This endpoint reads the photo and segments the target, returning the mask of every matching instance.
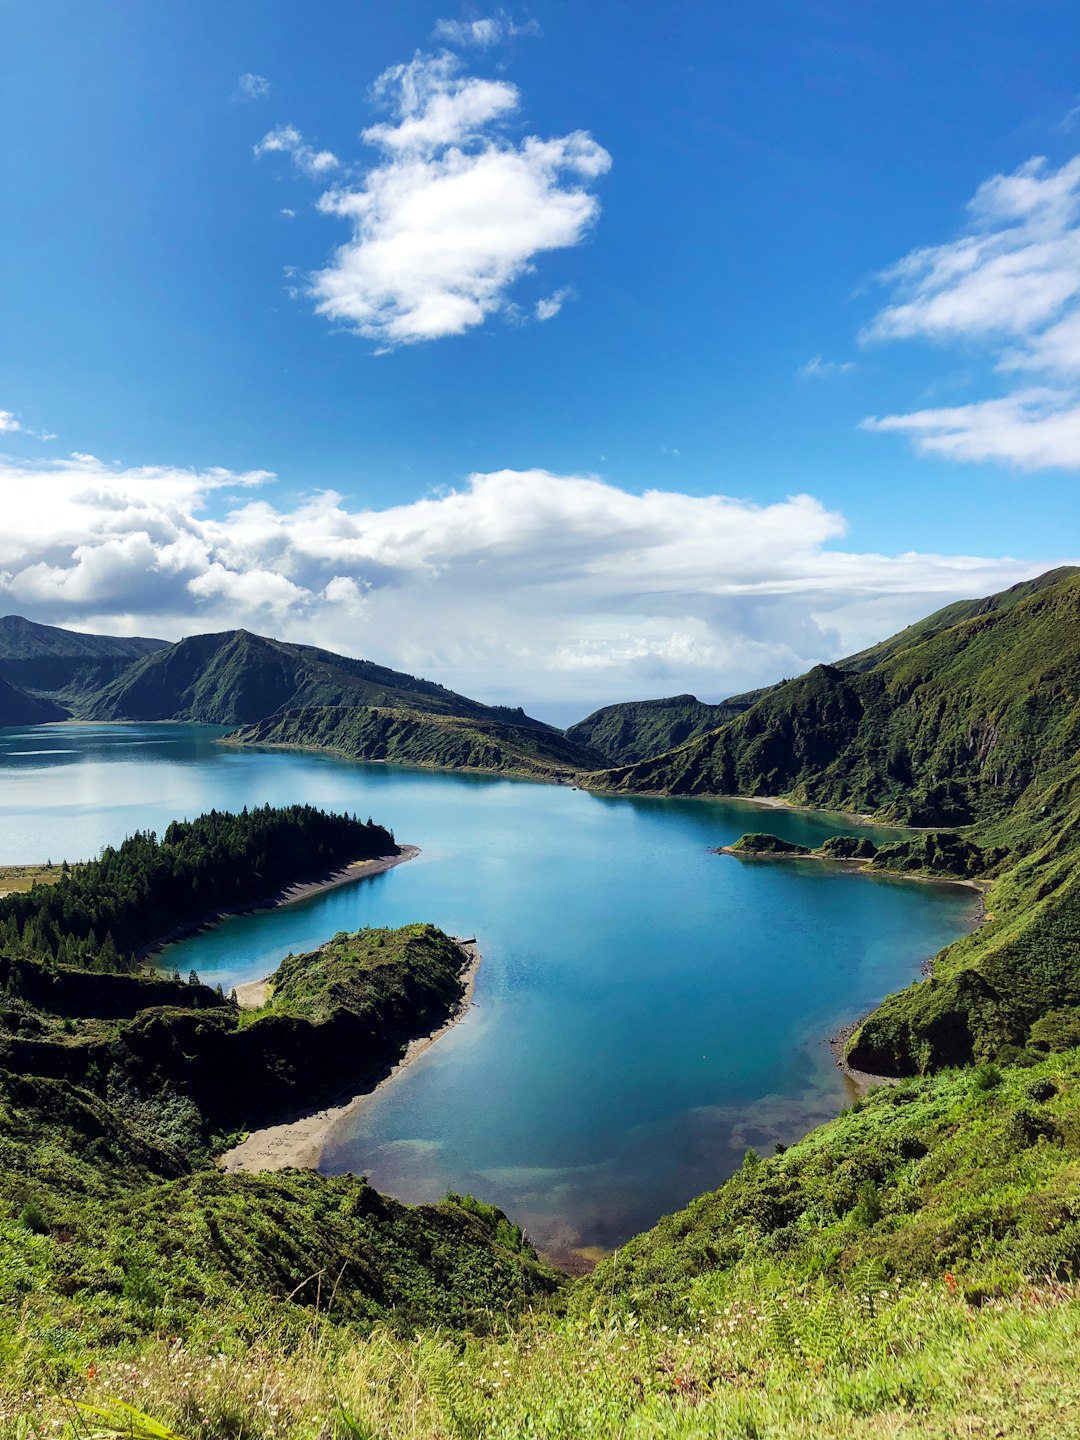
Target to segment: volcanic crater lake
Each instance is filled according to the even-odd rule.
[[[286,953],[313,948],[338,931],[427,920],[456,935],[477,936],[483,957],[473,1006],[465,1019],[335,1128],[322,1158],[325,1172],[363,1172],[379,1188],[412,1203],[466,1190],[505,1208],[541,1247],[562,1258],[613,1247],[732,1173],[749,1145],[766,1152],[834,1114],[852,1097],[824,1037],[918,975],[920,962],[973,926],[977,900],[966,889],[860,875],[817,863],[743,861],[709,852],[751,828],[811,846],[839,830],[889,834],[830,815],[768,809],[745,802],[603,797],[561,786],[361,764],[319,754],[223,747],[215,728],[157,724],[61,726],[0,730],[0,863],[89,858],[104,844],[208,810],[301,801],[369,816],[423,850],[419,858],[384,873],[280,909],[235,917],[168,948],[159,962],[225,987],[268,974]]]

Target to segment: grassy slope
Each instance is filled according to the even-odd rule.
[[[552,778],[573,776],[595,768],[601,757],[555,731],[537,730],[526,726],[460,717],[430,715],[404,709],[342,706],[313,706],[289,711],[240,730],[229,739],[239,743],[299,746],[327,749],[356,759],[379,760],[449,769],[468,769]]]
[[[356,1322],[468,1324],[475,1329],[549,1291],[554,1282],[512,1225],[490,1207],[454,1205],[414,1210],[383,1198],[354,1177],[331,1181],[303,1173],[258,1178],[223,1174],[213,1167],[206,1137],[216,1123],[264,1118],[267,1097],[278,1096],[280,1114],[311,1101],[335,1064],[338,1085],[358,1087],[371,1069],[390,1066],[408,1040],[442,1021],[461,997],[462,952],[434,927],[418,925],[341,937],[309,956],[289,956],[275,975],[274,998],[263,1013],[243,1018],[202,986],[59,970],[27,1000],[29,961],[19,962],[0,995],[0,1375],[7,1359],[25,1371],[71,1373],[70,1352],[166,1331],[220,1344],[271,1326],[296,1333],[332,1290],[337,1316]]]
[[[870,811],[900,822],[934,825],[990,820],[1017,804],[1045,770],[1071,761],[1080,746],[1080,575],[1071,577],[1005,609],[970,618],[894,654],[870,671],[855,674],[824,665],[767,693],[752,708],[709,735],[641,765],[612,770],[600,779],[612,789],[693,794],[777,795],[824,808]]]
[[[368,1326],[380,1320],[401,1331],[422,1323],[487,1327],[493,1314],[508,1313],[551,1290],[553,1280],[496,1212],[471,1212],[458,1205],[408,1208],[378,1194],[356,1177],[329,1179],[301,1172],[256,1177],[222,1174],[166,1129],[170,1116],[117,1093],[107,1104],[77,1086],[0,1074],[0,1395],[29,1381],[52,1385],[84,1373],[87,1360],[109,1347],[157,1334],[178,1335],[213,1349],[243,1345],[253,1334],[272,1335],[283,1349],[310,1325],[315,1306],[333,1307],[337,1318]]]
[[[194,1334],[178,1366],[167,1345],[152,1340],[103,1361],[100,1373],[74,1381],[77,1395],[102,1403],[127,1398],[196,1440],[227,1433],[256,1437],[362,1435],[387,1440],[512,1440],[522,1437],[727,1436],[775,1440],[817,1437],[1069,1436],[1078,1434],[1080,1298],[1068,1279],[1080,1260],[1080,1051],[1026,1069],[963,1071],[880,1091],[776,1158],[749,1160],[730,1182],[635,1240],[567,1292],[556,1314],[547,1305],[486,1337],[358,1335],[329,1317],[294,1354],[282,1341],[278,1322],[251,1316],[251,1347]],[[55,1365],[72,1374],[93,1352],[79,1335]],[[26,1403],[15,1372],[5,1372],[0,1388],[13,1412]],[[26,1242],[28,1274],[40,1274],[46,1242]],[[199,1356],[211,1345],[236,1356],[208,1366]],[[165,1298],[150,1291],[140,1302],[166,1319]],[[58,1408],[42,1394],[35,1408],[44,1416]],[[44,1344],[40,1330],[19,1345]]]
[[[403,994],[408,987],[426,987],[431,997],[438,997],[448,1010],[460,1000],[463,992],[458,976],[463,964],[463,955],[456,943],[431,924],[412,924],[395,929],[371,928],[353,934],[339,933],[313,953],[287,956],[270,978],[271,994],[265,1013],[290,1016],[317,1024],[327,1022],[337,1010],[345,1008],[357,1015],[369,1014],[389,996]]]

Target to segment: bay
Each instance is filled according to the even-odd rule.
[[[886,834],[843,817],[765,808],[746,802],[601,797],[567,787],[356,763],[314,753],[248,750],[218,744],[218,728],[160,725],[71,725],[0,731],[0,863],[87,858],[126,834],[211,809],[305,801],[372,817],[423,850],[419,858],[385,873],[278,910],[239,916],[168,948],[160,963],[228,987],[267,974],[287,952],[312,948],[337,931],[429,919],[453,934],[477,936],[483,957],[473,1008],[460,1024],[336,1127],[324,1152],[322,1169],[366,1173],[376,1186],[409,1201],[439,1199],[448,1189],[471,1192],[502,1206],[551,1254],[573,1261],[613,1247],[732,1173],[749,1145],[766,1152],[838,1112],[851,1095],[824,1042],[825,1035],[917,976],[921,962],[974,924],[975,898],[962,888],[863,876],[811,862],[744,862],[709,852],[752,828],[812,846],[836,831]]]

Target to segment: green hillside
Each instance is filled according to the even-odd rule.
[[[568,736],[601,751],[612,766],[627,766],[659,756],[723,725],[779,687],[769,686],[709,705],[688,694],[664,699],[617,703],[604,707],[568,729]],[[874,668],[892,655],[968,619],[1005,609],[1080,572],[1072,567],[1062,567],[983,599],[955,602],[873,646],[832,663],[832,670],[862,672]]]
[[[318,705],[292,710],[240,729],[228,739],[233,743],[321,748],[356,759],[428,766],[443,769],[464,769],[556,779],[576,778],[583,772],[597,769],[602,757],[557,731],[469,717],[425,714],[413,710],[370,706]]]
[[[49,1082],[0,1077],[7,1166],[0,1190],[16,1219],[1,1222],[0,1421],[20,1415],[40,1430],[67,1420],[72,1437],[90,1420],[102,1433],[212,1440],[225,1434],[271,1440],[320,1435],[397,1440],[668,1437],[732,1437],[736,1440],[951,1440],[956,1434],[1037,1438],[1075,1436],[1080,1390],[1075,1363],[1080,1323],[1080,1051],[1021,1068],[959,1072],[877,1091],[778,1156],[748,1156],[735,1177],[603,1260],[592,1276],[557,1286],[503,1216],[468,1198],[410,1211],[348,1176],[223,1176],[203,1167],[177,1176],[129,1112],[116,1115]],[[104,1410],[78,1417],[71,1402]]]
[[[0,676],[0,727],[44,724],[66,719],[69,713],[66,708],[48,698],[23,690]]]
[[[0,679],[54,702],[55,714],[49,714],[48,719],[67,718],[69,713],[80,713],[90,697],[140,659],[167,645],[165,641],[140,637],[121,637],[87,634],[31,622],[20,616],[0,617]],[[42,723],[38,720],[8,721],[0,713],[0,723]]]
[[[234,725],[251,724],[284,709],[307,705],[374,705],[498,721],[544,730],[549,728],[518,710],[483,705],[437,685],[366,661],[348,658],[312,647],[285,643],[241,630],[190,637],[144,658],[101,692],[92,704],[92,718],[106,720],[171,720]]]
[[[567,729],[567,738],[599,752],[609,764],[621,765],[630,764],[661,754],[716,728],[738,714],[752,702],[753,696],[734,697],[718,704],[707,704],[688,694],[667,698],[614,704],[602,708]]]
[[[1040,776],[1077,755],[1080,727],[1080,575],[1072,574],[1008,607],[988,610],[895,650],[870,670],[856,673],[825,665],[769,691],[746,711],[708,735],[651,760],[610,771],[601,781],[614,789],[685,794],[771,795],[825,808],[872,812],[881,818],[919,825],[964,824],[1005,814]]]

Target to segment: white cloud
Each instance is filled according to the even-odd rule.
[[[306,143],[298,130],[290,125],[281,125],[270,131],[253,148],[254,157],[259,158],[269,153],[281,153],[289,155],[298,169],[309,178],[323,178],[340,165],[338,158],[330,150],[318,150]]]
[[[498,312],[513,313],[509,291],[543,252],[581,244],[600,211],[590,186],[611,167],[610,155],[586,131],[549,139],[529,136],[515,144],[500,129],[520,108],[520,94],[512,83],[461,74],[459,60],[448,52],[436,57],[421,55],[384,73],[376,85],[376,96],[390,108],[391,119],[365,129],[363,138],[383,154],[357,187],[337,186],[320,197],[319,209],[349,222],[353,235],[312,278],[310,289],[319,313],[346,324],[385,349],[463,333]],[[286,126],[266,137],[256,152],[280,148],[296,155],[303,140]],[[566,295],[562,291],[533,308],[538,318],[551,318]]]
[[[855,362],[848,361],[840,362],[825,360],[822,355],[816,354],[796,371],[798,378],[806,380],[827,378],[831,376],[851,373],[856,367]]]
[[[1005,396],[962,406],[868,419],[866,428],[912,434],[921,449],[972,460],[1002,460],[1026,468],[1080,465],[1077,416],[1080,411],[1080,155],[1053,171],[1042,157],[1033,158],[1010,175],[996,175],[981,185],[969,205],[969,225],[956,240],[911,252],[882,277],[893,287],[894,297],[877,315],[862,336],[865,342],[917,338],[985,346],[1000,373],[1022,372],[1047,383],[1030,384]]]
[[[797,495],[772,505],[655,490],[635,496],[594,477],[507,470],[472,476],[462,489],[379,510],[364,509],[329,491],[274,503],[266,472],[188,471],[156,467],[116,469],[85,455],[51,463],[0,461],[6,520],[0,532],[0,607],[54,623],[174,636],[239,625],[367,656],[490,699],[562,704],[581,713],[611,699],[692,690],[709,698],[768,681],[860,647],[953,598],[996,590],[1042,568],[1028,561],[952,555],[876,555],[838,548],[845,521],[809,495]]]
[[[962,406],[931,409],[913,413],[863,420],[864,429],[886,432],[891,431],[909,434],[921,451],[961,461],[985,461],[1005,458],[1022,469],[1061,468],[1080,468],[1080,395],[1071,391],[1034,388],[1016,391],[1005,397]]]
[[[535,18],[517,25],[504,10],[500,9],[492,16],[479,18],[469,21],[446,19],[437,19],[433,32],[434,38],[448,44],[463,48],[468,47],[485,48],[514,38],[539,36],[541,32],[539,24]]]
[[[282,207],[279,212],[283,217],[291,219],[296,217],[296,210],[290,207]]]
[[[244,100],[257,100],[267,97],[271,90],[271,84],[266,77],[248,72],[241,75],[238,81],[238,97]]]
[[[554,318],[561,310],[565,302],[569,298],[571,293],[569,287],[562,287],[547,297],[539,299],[534,308],[535,318],[541,322]]]
[[[23,427],[13,412],[6,410],[0,410],[0,433],[13,433],[22,431]]]

